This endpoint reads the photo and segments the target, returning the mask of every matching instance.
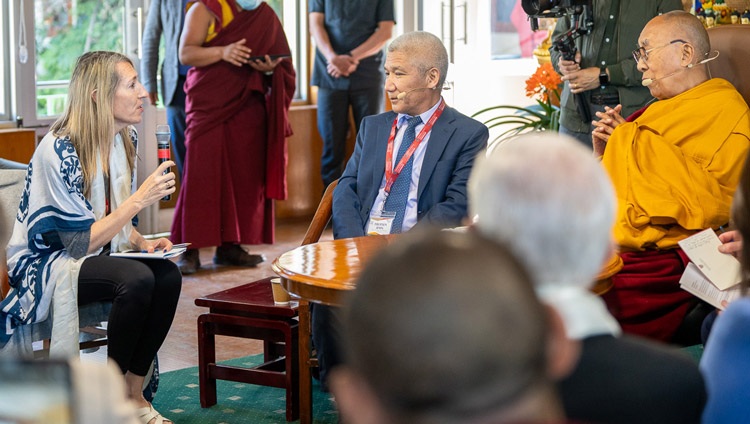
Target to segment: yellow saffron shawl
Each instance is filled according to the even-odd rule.
[[[619,125],[609,139],[602,161],[613,182],[618,200],[618,208],[614,231],[615,240],[621,250],[639,251],[651,248],[662,249],[674,248],[679,240],[706,228],[715,228],[728,222],[732,199],[750,143],[750,118],[747,103],[728,81],[715,77],[673,98],[656,102],[632,122]],[[622,267],[618,256],[614,256],[602,274],[612,275]]]

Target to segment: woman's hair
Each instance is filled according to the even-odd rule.
[[[113,109],[114,96],[120,77],[116,68],[117,64],[124,62],[133,66],[131,61],[124,54],[108,51],[94,51],[85,53],[78,58],[71,77],[67,104],[64,112],[51,127],[53,134],[58,137],[69,136],[79,158],[83,174],[83,193],[87,198],[90,194],[91,183],[97,172],[97,152],[101,153],[103,173],[108,176],[108,165],[109,151],[115,132],[115,123]],[[136,151],[127,128],[118,131],[122,137],[130,169],[133,170]]]
[[[750,288],[750,202],[750,169],[750,156],[748,156],[745,161],[740,181],[733,200],[732,211],[732,219],[743,240],[743,246],[739,253],[739,258],[741,263],[742,291],[746,294]]]

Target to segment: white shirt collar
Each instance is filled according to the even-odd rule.
[[[609,312],[603,300],[583,287],[547,285],[535,288],[542,301],[553,307],[560,315],[564,323],[568,337],[575,340],[579,340],[598,335],[607,335],[620,336],[621,328],[615,319]]]

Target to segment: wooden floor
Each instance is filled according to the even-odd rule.
[[[274,275],[270,267],[273,260],[283,253],[300,245],[310,220],[276,221],[276,243],[272,245],[244,246],[250,253],[263,253],[267,260],[256,268],[247,268],[216,266],[212,264],[213,248],[201,249],[201,269],[197,274],[183,277],[183,285],[175,319],[168,336],[158,355],[161,372],[196,366],[198,361],[197,344],[197,317],[208,310],[194,305],[194,299],[218,291],[226,289],[265,277]],[[217,360],[222,360],[262,353],[262,342],[221,336],[217,336]],[[84,355],[84,360],[104,361],[106,357],[106,350],[101,348],[98,352]],[[331,239],[330,230],[324,234],[323,239]]]

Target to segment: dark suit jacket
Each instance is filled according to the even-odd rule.
[[[684,424],[699,423],[707,397],[703,379],[695,361],[682,353],[646,340],[630,336],[614,337],[607,335],[584,338],[580,360],[572,375],[561,382],[560,389],[567,417],[575,421],[606,424],[650,424]]]
[[[467,201],[466,184],[475,158],[487,146],[488,130],[483,124],[460,113],[447,106],[432,129],[425,152],[418,187],[418,222],[443,227],[458,226],[467,215]],[[362,120],[355,149],[334,192],[333,201],[333,226],[334,238],[356,237],[365,235],[365,225],[378,192],[385,170],[386,148],[392,124],[397,115],[394,111],[367,117]]]

